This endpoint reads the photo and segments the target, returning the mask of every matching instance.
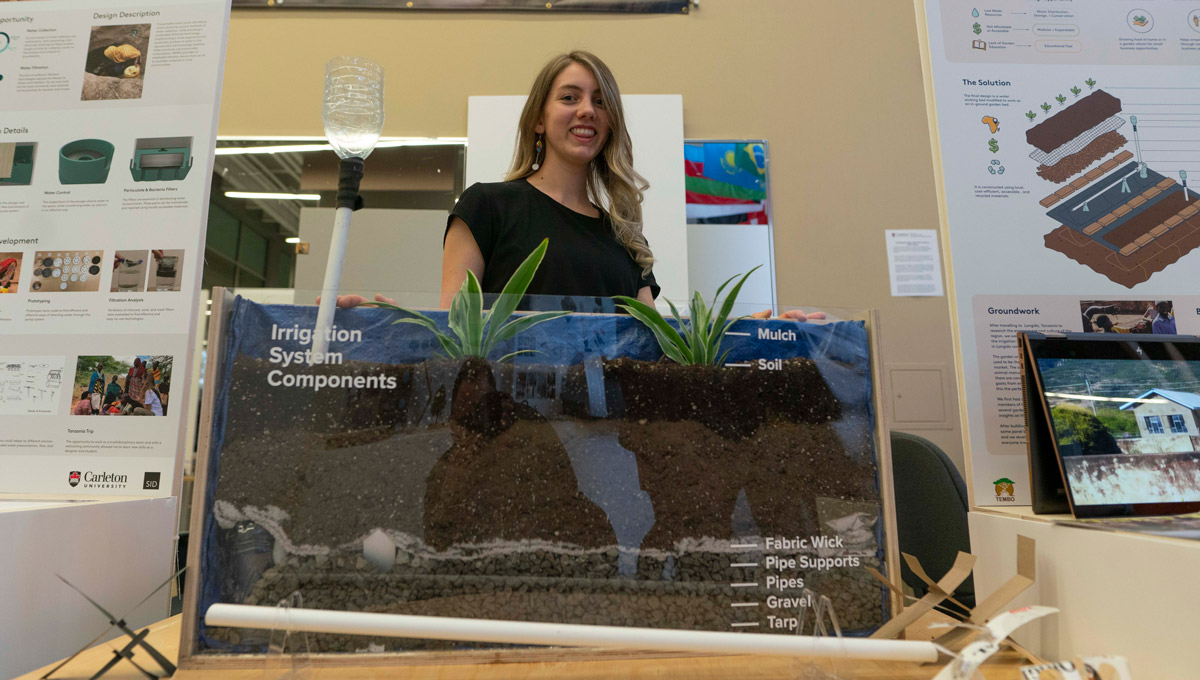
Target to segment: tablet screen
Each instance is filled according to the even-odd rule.
[[[1200,340],[1182,336],[1159,336],[1152,339],[1100,339],[1082,334],[1069,334],[1064,338],[1048,338],[1031,342],[1037,365],[1044,408],[1048,411],[1058,459],[1075,516],[1183,512],[1200,503]]]

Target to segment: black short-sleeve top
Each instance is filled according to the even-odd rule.
[[[483,256],[485,267],[481,285],[484,293],[499,293],[520,264],[547,237],[549,242],[546,254],[527,291],[527,295],[602,297],[621,295],[636,297],[640,287],[649,286],[656,298],[660,291],[652,272],[645,277],[629,252],[615,237],[608,216],[601,211],[601,217],[587,216],[570,209],[536,188],[524,179],[497,183],[476,183],[463,192],[447,220],[447,230],[454,217],[459,217],[470,229]]]

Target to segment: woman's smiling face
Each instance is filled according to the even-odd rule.
[[[609,121],[598,83],[591,71],[579,63],[571,63],[558,74],[553,83],[543,109],[541,120],[534,130],[545,137],[547,162],[553,157],[558,161],[573,165],[585,165],[591,162],[603,148],[609,134]]]

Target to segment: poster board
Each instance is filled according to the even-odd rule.
[[[3,277],[0,317],[6,339],[0,358],[0,426],[6,435],[0,446],[0,492],[164,496],[178,493],[200,282],[209,191],[229,9],[229,1],[139,0],[110,5],[84,0],[2,4],[0,24],[7,42],[0,54],[0,98],[6,109],[0,144],[13,146],[15,162],[0,180],[0,260],[17,266]]]
[[[1030,504],[1020,377],[1016,331],[1047,332],[1200,332],[1200,267],[1200,208],[1186,175],[1200,170],[1200,90],[1195,87],[1196,66],[1200,63],[1200,13],[1189,8],[1160,6],[1148,11],[1126,2],[1042,3],[1013,0],[978,6],[942,0],[917,0],[944,239],[967,437],[969,489],[974,506]]]

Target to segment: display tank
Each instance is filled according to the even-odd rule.
[[[888,574],[891,517],[886,454],[878,445],[871,314],[817,321],[736,319],[686,366],[665,355],[663,329],[625,313],[619,300],[564,298],[484,299],[450,312],[361,307],[336,312],[326,355],[312,355],[316,306],[259,304],[217,291],[213,311],[184,633],[185,656],[264,654],[272,631],[206,627],[202,614],[216,602],[273,606],[299,592],[304,608],[492,619],[755,633],[811,633],[817,619],[849,635],[868,635],[889,617],[889,596],[870,570]],[[312,653],[417,652],[504,647],[483,643],[310,634],[305,644]],[[705,342],[684,306],[679,317],[664,315],[685,341]]]

